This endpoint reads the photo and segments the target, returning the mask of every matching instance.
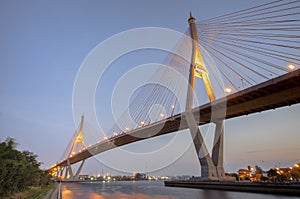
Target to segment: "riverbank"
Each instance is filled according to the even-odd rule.
[[[53,189],[55,189],[55,185],[52,184],[42,188],[40,187],[32,187],[29,189],[15,194],[7,197],[4,197],[4,199],[30,199],[43,198],[47,193]]]
[[[274,194],[287,195],[296,196],[300,196],[300,184],[282,184],[266,183],[244,182],[212,182],[206,181],[208,182],[202,181],[165,181],[164,184],[169,187],[195,188],[200,189],[207,189],[222,190],[229,191],[246,192],[255,193]]]
[[[53,189],[48,190],[47,193],[46,192],[42,198],[43,199],[58,199],[62,198],[61,195],[61,183],[55,183],[53,187],[51,188]]]

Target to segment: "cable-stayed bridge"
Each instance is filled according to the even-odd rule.
[[[197,23],[192,14],[188,20],[189,28],[186,33],[193,41],[187,45],[185,40],[180,41],[176,48],[183,51],[188,45],[191,49],[191,60],[188,62],[180,57],[173,54],[168,56],[164,64],[181,74],[186,79],[182,80],[177,79],[171,75],[167,69],[157,70],[153,78],[159,79],[169,86],[164,87],[158,84],[151,84],[143,86],[135,96],[128,107],[130,118],[124,116],[120,118],[103,139],[95,140],[95,145],[85,146],[83,128],[84,120],[83,116],[79,128],[67,150],[66,156],[49,169],[52,174],[67,179],[76,180],[86,159],[95,155],[120,146],[189,128],[201,167],[201,177],[212,179],[221,179],[225,177],[223,165],[223,148],[224,120],[249,114],[300,103],[300,71],[298,67],[300,63],[299,54],[300,46],[299,25],[300,1],[284,1],[278,0]],[[198,126],[212,122],[216,124],[213,150],[210,156]],[[195,104],[197,86],[199,84],[203,86],[208,102],[203,104]],[[156,104],[161,105],[155,110],[156,120],[148,112]],[[74,174],[71,165],[83,161]],[[180,104],[180,99],[184,99],[185,105]],[[223,96],[216,91],[223,91]],[[174,88],[172,92],[167,87]],[[185,80],[189,83],[184,85]]]

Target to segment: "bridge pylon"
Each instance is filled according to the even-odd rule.
[[[190,69],[189,74],[189,82],[187,94],[186,111],[186,117],[190,132],[192,136],[197,155],[201,166],[201,177],[204,179],[220,180],[226,177],[225,176],[223,165],[223,148],[224,120],[213,121],[216,125],[215,129],[214,142],[212,154],[212,158],[210,155],[200,131],[197,122],[198,120],[192,112],[193,105],[194,99],[194,87],[195,77],[202,78],[204,83],[207,94],[211,103],[216,99],[214,92],[211,82],[209,78],[208,71],[205,65],[199,46],[198,41],[197,30],[195,22],[195,19],[190,12],[190,17],[188,21],[190,28],[190,32],[192,40],[192,53]]]
[[[71,166],[70,159],[71,158],[76,154],[76,150],[80,149],[79,150],[81,151],[85,149],[85,146],[83,136],[83,130],[84,116],[82,115],[79,129],[73,142],[70,150],[68,154],[67,161],[67,165],[66,167],[61,169],[61,175],[62,177],[63,169],[65,169],[65,173],[64,178],[65,181],[75,181],[79,180],[79,175],[82,169],[85,162],[83,159],[79,167],[76,172],[74,171],[73,173],[73,170]]]

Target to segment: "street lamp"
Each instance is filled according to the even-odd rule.
[[[172,108],[171,117],[172,117],[174,112],[175,106],[173,103]]]
[[[145,122],[143,121],[141,121],[141,126],[144,126]]]
[[[241,82],[242,86],[241,84],[243,90],[244,86],[244,80],[245,79],[241,78]]]

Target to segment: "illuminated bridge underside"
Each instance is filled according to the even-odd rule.
[[[221,120],[223,117],[226,109],[226,119],[232,118],[245,115],[291,105],[296,104],[300,102],[300,69],[294,71],[241,91],[227,96],[228,97],[214,101],[213,104],[209,103],[193,109],[193,111],[195,118],[199,118],[199,112],[201,116],[197,123],[200,125],[206,124],[211,122],[211,112],[213,106],[214,116],[216,120],[219,116]],[[182,113],[158,122],[133,130],[127,134],[122,134],[118,136],[111,138],[107,141],[103,141],[88,148],[70,158],[70,163],[73,164],[95,155],[120,146],[146,139],[174,132],[188,128],[184,113]],[[67,165],[67,159],[55,165],[63,167]],[[153,132],[157,132],[154,136]]]

